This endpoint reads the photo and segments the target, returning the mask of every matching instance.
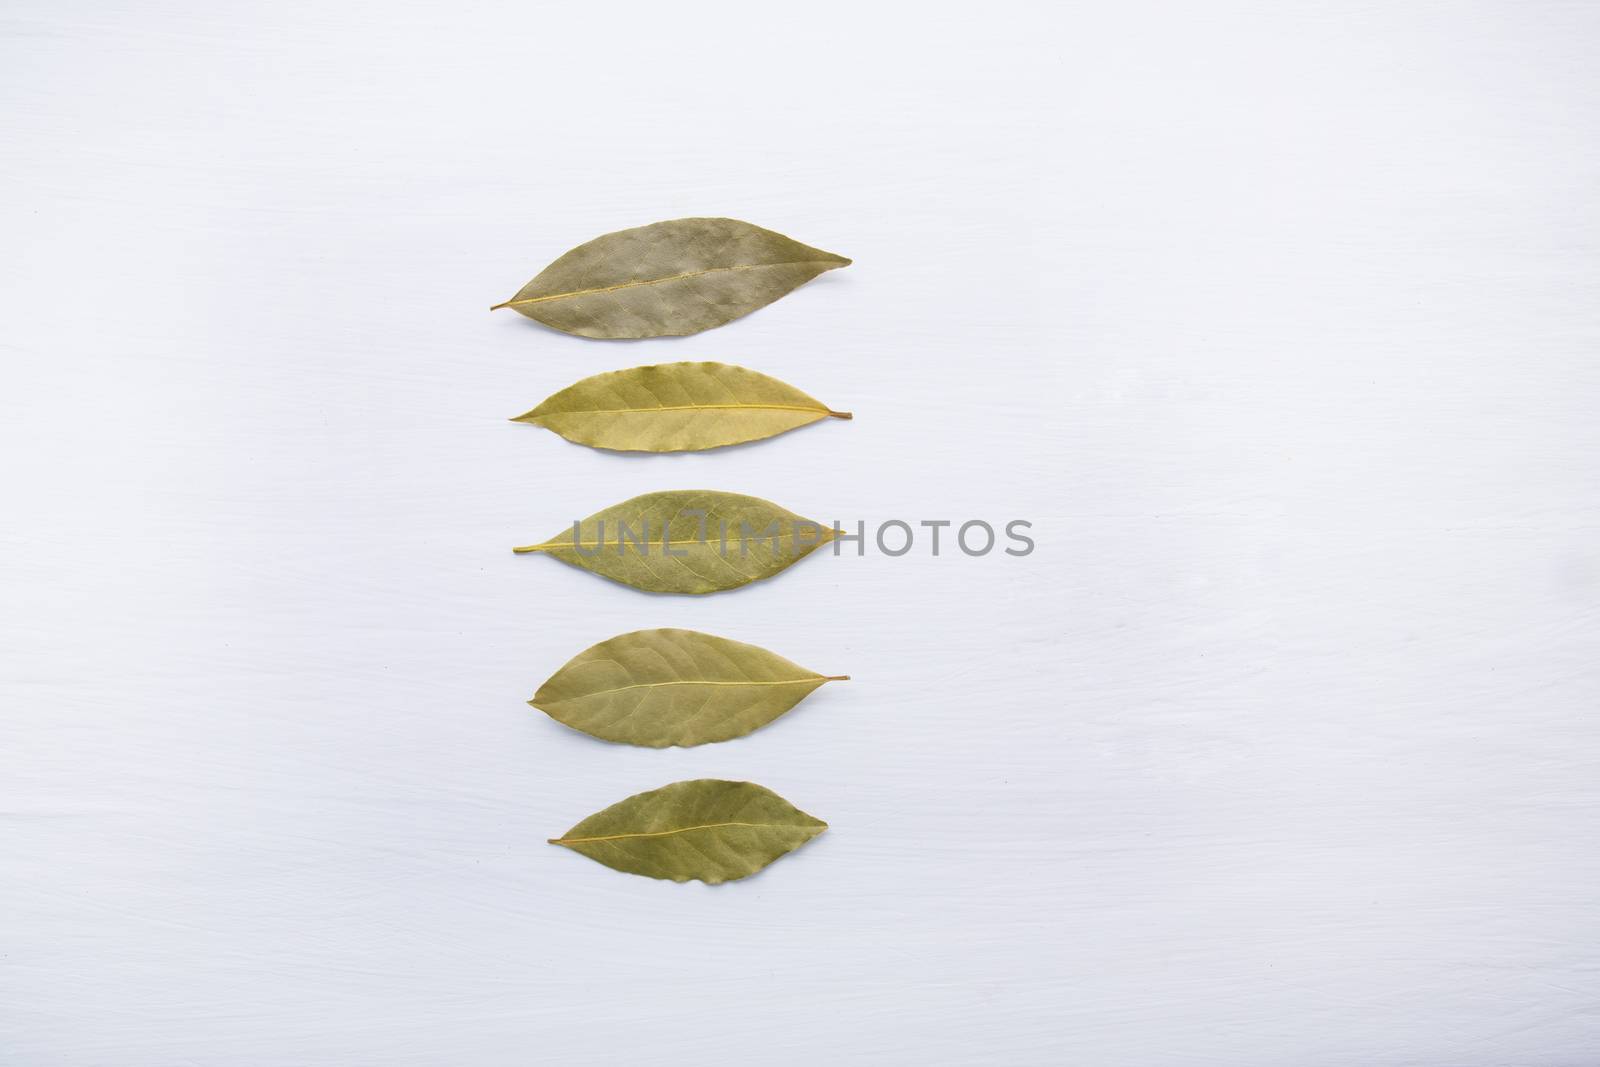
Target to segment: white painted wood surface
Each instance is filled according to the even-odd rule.
[[[1598,422],[1597,8],[1582,2],[848,5],[13,1],[0,17],[5,552],[0,794],[0,1060],[12,1065],[814,1063],[1189,1065],[1580,1065],[1600,1062]],[[1034,556],[813,558],[772,583],[709,599],[648,598],[508,549],[634,492],[694,486],[752,492],[824,519],[1031,519]],[[857,260],[746,320],[692,339],[610,345],[567,337],[488,309],[559,252],[602,231],[695,213],[741,216]],[[691,626],[763,644],[821,671],[854,674],[749,740],[681,752],[614,749],[567,731],[523,705],[546,674],[595,639],[654,624]],[[586,373],[685,357],[745,362],[858,415],[725,454],[637,459],[591,452],[505,419]],[[699,775],[758,780],[832,823],[829,834],[751,881],[713,889],[628,878],[542,842],[627,793]]]

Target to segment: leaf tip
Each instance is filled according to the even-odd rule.
[[[492,311],[501,309],[510,306],[511,301],[507,301],[492,306],[489,310]]]

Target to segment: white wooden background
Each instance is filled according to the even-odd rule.
[[[0,740],[0,1062],[19,1065],[707,1064],[1586,1065],[1600,1062],[1600,653],[1599,311],[1600,11],[1593,3],[1397,2],[863,4],[11,0],[0,18],[4,566]],[[819,519],[1032,519],[1040,548],[1029,558],[814,558],[773,582],[711,599],[649,598],[509,549],[627,495],[676,486],[752,492]],[[488,310],[562,250],[607,230],[696,213],[741,216],[857,261],[728,328],[675,342],[591,343]],[[760,643],[822,671],[855,675],[751,739],[683,752],[616,749],[564,730],[522,703],[567,656],[619,630],[685,625]],[[858,415],[726,454],[644,458],[598,454],[505,419],[582,375],[640,363],[708,357],[760,367]],[[699,775],[758,780],[833,824],[826,836],[751,881],[714,888],[627,878],[543,841],[627,793]]]

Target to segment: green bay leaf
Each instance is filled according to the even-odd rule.
[[[679,782],[630,797],[584,819],[551,844],[561,845],[619,871],[680,882],[695,879],[713,884],[748,877],[827,830],[827,824],[799,810],[772,791],[753,783],[710,779]]]
[[[833,530],[757,497],[709,490],[673,490],[640,495],[591,515],[544,542],[515,548],[516,553],[540,553],[642,591],[661,593],[702,594],[734,588],[775,575],[835,537]]]
[[[617,339],[688,335],[719,326],[765,306],[825,271],[848,265],[851,261],[749,223],[727,218],[686,218],[618,231],[590,240],[559,257],[498,308],[507,307],[557,330],[592,338]]]
[[[572,659],[547,680],[529,703],[565,725],[607,741],[651,747],[692,746],[741,737],[774,721],[827,681],[847,680],[847,676],[822,676],[758,646],[692,630],[663,628],[630,632],[596,644]]]
[[[807,394],[775,378],[747,368],[714,362],[682,362],[640,367],[594,375],[556,393],[514,421],[545,427],[573,442],[599,448],[623,451],[672,452],[712,449],[771,437],[828,417],[850,419],[852,414],[833,411]]]

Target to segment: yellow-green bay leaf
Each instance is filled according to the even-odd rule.
[[[531,280],[514,297],[495,308],[509,307],[556,330],[593,338],[618,339],[688,335],[719,326],[765,306],[825,271],[848,265],[850,259],[811,247],[750,223],[724,218],[686,218],[618,231],[595,238],[563,254]]]
[[[669,452],[704,450],[768,438],[828,417],[850,419],[852,414],[833,411],[809,395],[784,382],[748,368],[713,362],[678,362],[596,374],[558,392],[513,421],[545,427],[571,441],[593,447],[624,451]]]
[[[518,553],[540,553],[634,588],[655,593],[704,594],[733,588],[777,574],[834,537],[834,530],[754,496],[708,490],[671,490],[637,496],[580,520],[547,541],[513,549]]]
[[[710,779],[679,782],[630,797],[586,818],[550,843],[565,846],[605,865],[624,872],[680,882],[696,879],[713,884],[748,877],[827,830],[827,824],[801,811],[770,790],[753,783]]]
[[[565,725],[607,741],[651,747],[692,746],[741,737],[774,721],[827,681],[847,680],[847,676],[822,676],[760,647],[693,630],[663,628],[630,632],[596,644],[572,659],[547,680],[529,703]]]

